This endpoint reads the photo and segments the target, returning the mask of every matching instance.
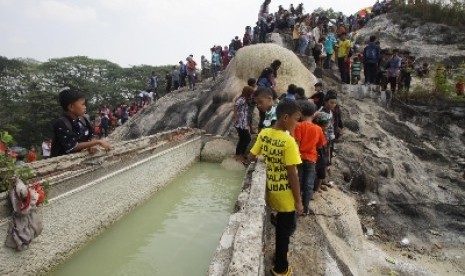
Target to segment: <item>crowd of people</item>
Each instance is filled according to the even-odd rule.
[[[236,149],[236,160],[246,165],[255,161],[258,155],[263,155],[266,167],[266,181],[267,203],[275,211],[272,220],[276,228],[276,244],[274,265],[271,271],[273,275],[292,275],[292,270],[287,258],[290,237],[296,229],[297,217],[312,214],[311,200],[331,184],[326,180],[334,154],[334,145],[344,134],[342,115],[337,100],[337,90],[326,90],[321,82],[315,84],[315,93],[307,99],[305,89],[292,83],[287,83],[287,90],[279,98],[276,90],[282,60],[274,60],[269,66],[263,69],[260,75],[251,77],[234,104],[233,125],[239,137]],[[247,26],[242,40],[236,35],[229,45],[224,47],[216,45],[211,48],[211,62],[205,56],[201,56],[201,72],[206,75],[210,73],[214,80],[220,71],[225,69],[241,48],[253,44],[267,42],[267,34],[276,31],[291,32],[294,42],[294,51],[299,55],[313,55],[317,66],[324,69],[332,69],[334,64],[338,65],[342,82],[356,84],[363,81],[368,84],[379,84],[384,90],[390,84],[390,90],[409,89],[412,74],[416,72],[420,76],[427,76],[430,70],[428,64],[414,66],[415,58],[407,51],[381,49],[379,41],[375,36],[370,37],[363,49],[356,47],[356,31],[365,25],[367,21],[389,9],[390,1],[377,2],[370,11],[360,12],[356,15],[346,16],[340,14],[333,23],[324,13],[306,14],[303,5],[291,6],[286,10],[281,5],[275,14],[268,13],[271,0],[265,0],[260,8],[257,22],[254,28]],[[84,150],[94,153],[101,147],[108,152],[112,147],[103,139],[95,139],[108,136],[114,127],[124,124],[142,108],[157,99],[158,77],[152,72],[145,90],[141,91],[132,105],[121,104],[111,109],[103,104],[92,118],[86,116],[85,97],[78,89],[64,89],[58,97],[65,114],[54,123],[53,144],[49,138],[42,143],[42,150],[45,158],[58,156]],[[185,61],[181,61],[165,77],[167,93],[186,86],[193,91],[199,78],[193,55],[189,55]],[[259,115],[259,124],[254,125],[253,115],[257,107]],[[255,144],[248,150],[253,134],[258,134]],[[31,160],[34,152],[31,148]]]
[[[331,164],[334,150],[334,144],[344,133],[340,109],[337,103],[337,92],[331,89],[325,93],[322,82],[315,84],[315,92],[310,98],[306,98],[306,92],[303,88],[291,83],[287,84],[288,90],[279,97],[276,89],[276,84],[279,80],[279,70],[282,64],[281,60],[274,60],[269,66],[263,69],[260,75],[249,79],[240,96],[236,99],[234,107],[233,125],[236,129],[239,138],[236,148],[236,160],[247,165],[255,160],[257,155],[263,155],[266,166],[266,179],[267,203],[274,211],[276,215],[271,218],[276,228],[276,244],[274,266],[271,271],[273,275],[292,275],[292,270],[287,259],[287,255],[290,237],[294,231],[297,222],[296,215],[305,216],[311,213],[310,202],[319,192],[326,190],[329,183],[325,180]],[[266,17],[267,6],[271,1],[266,0],[260,8],[259,21]],[[258,136],[249,153],[247,151],[255,129],[258,129]],[[253,125],[253,114],[256,106],[259,112],[259,121],[257,126]],[[293,16],[292,12],[283,11],[280,7],[283,19]],[[303,5],[298,5],[299,13],[303,12]],[[216,47],[216,54],[220,53],[220,48]],[[276,26],[285,23],[277,21]],[[273,19],[265,21],[269,24]]]
[[[274,265],[271,271],[273,275],[292,275],[292,269],[287,259],[289,239],[295,229],[296,215],[305,216],[313,212],[309,202],[320,192],[328,189],[331,184],[326,179],[331,167],[334,151],[334,145],[344,134],[342,115],[337,100],[337,90],[324,91],[322,83],[315,84],[315,92],[310,98],[306,98],[304,89],[290,83],[286,92],[279,98],[275,90],[281,61],[277,60],[264,69],[258,77],[250,79],[235,102],[233,122],[239,138],[236,148],[236,160],[247,165],[259,155],[263,155],[266,166],[266,179],[267,202],[274,212],[272,220],[276,228],[276,243]],[[371,36],[363,48],[357,46],[356,31],[365,25],[368,20],[386,11],[391,6],[389,1],[377,2],[371,11],[348,17],[340,15],[333,26],[326,26],[329,21],[324,15],[313,14],[308,16],[303,13],[303,6],[299,5],[298,13],[292,6],[286,11],[281,6],[275,15],[268,15],[268,6],[271,0],[265,0],[260,9],[257,27],[252,31],[248,26],[242,42],[243,47],[255,42],[266,42],[266,33],[271,30],[292,31],[294,35],[294,51],[301,55],[313,54],[318,68],[333,69],[333,64],[338,66],[342,83],[353,84],[363,83],[380,85],[382,90],[387,90],[388,84],[392,93],[401,90],[409,91],[413,74],[424,78],[430,74],[430,66],[426,63],[415,65],[415,58],[409,51],[396,49],[381,49],[380,42],[376,36]],[[212,49],[212,61],[227,63],[237,50],[231,51],[230,47],[222,48],[217,46]],[[255,107],[259,109],[260,117],[258,125],[253,126],[251,118]],[[258,131],[258,136],[249,153],[247,151],[256,127]],[[463,90],[463,79],[455,86]]]
[[[331,90],[324,93],[322,83],[315,84],[316,93],[309,98],[305,97],[305,90],[290,83],[286,92],[281,97],[277,97],[275,87],[281,62],[277,60],[264,70],[258,79],[252,78],[248,80],[248,85],[244,87],[241,94],[235,101],[234,110],[233,125],[237,131],[239,139],[236,148],[236,160],[245,164],[255,160],[257,155],[263,155],[265,160],[267,177],[266,186],[268,204],[276,213],[274,220],[276,228],[276,245],[275,262],[272,271],[272,275],[291,275],[292,271],[287,260],[287,254],[290,237],[295,230],[296,218],[296,211],[300,216],[305,216],[311,213],[310,201],[314,198],[315,194],[327,189],[328,183],[325,179],[333,156],[334,144],[344,133],[340,109],[337,103],[337,91]],[[259,134],[249,154],[247,150],[251,140],[251,135],[257,127]],[[253,125],[252,115],[256,105],[260,114],[260,119],[257,126]]]
[[[200,75],[197,67],[197,63],[194,59],[194,57],[191,53],[186,59],[185,62],[181,60],[178,66],[173,66],[171,72],[165,75],[166,88],[165,93],[169,93],[171,92],[187,86],[191,90],[195,90],[196,84],[200,79]],[[202,56],[202,72],[204,71],[203,68],[205,64],[204,56]]]

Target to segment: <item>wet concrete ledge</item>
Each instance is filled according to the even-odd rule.
[[[50,203],[40,209],[43,215],[44,229],[41,235],[33,241],[29,249],[20,253],[5,247],[0,247],[0,275],[43,275],[71,256],[93,238],[103,232],[112,224],[168,184],[168,182],[199,159],[202,140],[197,130],[185,129],[185,135],[180,135],[175,131],[144,138],[138,141],[125,142],[129,149],[132,142],[140,145],[132,147],[132,154],[137,156],[129,161],[131,154],[121,155],[120,160],[114,163],[110,161],[120,149],[116,147],[112,156],[104,156],[105,161],[98,165],[99,169],[95,169],[94,174],[82,175],[76,170],[77,176],[62,182],[56,181],[57,187],[68,181],[75,182],[90,178],[91,182],[80,182],[81,187],[93,182],[94,184],[81,189],[74,193],[69,191],[55,191],[57,195]],[[62,162],[53,159],[44,163],[54,163],[56,167],[66,160],[73,163],[69,160],[89,159],[94,160],[99,156],[87,156],[79,154],[68,158],[59,158]],[[4,242],[8,225],[3,222],[0,226],[0,240]],[[136,166],[129,168],[127,162],[133,164],[139,162]],[[159,142],[153,144],[149,143],[150,138]],[[127,169],[131,169],[131,174],[124,173]],[[155,144],[166,146],[168,148],[154,146]],[[97,178],[101,173],[106,175]],[[149,145],[154,145],[151,150]],[[117,170],[121,165],[122,169]]]
[[[51,199],[59,196],[77,188],[84,184],[109,174],[111,172],[125,168],[141,160],[187,141],[195,137],[199,137],[204,133],[201,130],[188,128],[179,128],[174,130],[160,133],[134,140],[115,143],[110,142],[113,148],[111,152],[107,153],[103,151],[93,155],[90,154],[86,151],[74,154],[57,157],[32,163],[27,165],[36,171],[36,177],[30,180],[29,183],[48,181],[51,186],[47,192],[47,198]],[[0,223],[9,217],[11,212],[7,198],[7,192],[0,193]]]
[[[265,275],[264,260],[264,234],[266,213],[265,190],[265,184],[266,175],[264,163],[261,161],[253,165],[249,166],[243,184],[243,188],[236,203],[235,212],[231,215],[228,226],[223,233],[216,251],[209,268],[207,275]]]

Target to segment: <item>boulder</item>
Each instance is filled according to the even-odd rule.
[[[221,165],[224,169],[232,171],[241,171],[245,170],[245,169],[244,165],[240,162],[236,161],[234,158],[228,157],[222,161]]]
[[[234,100],[240,95],[249,78],[257,78],[264,68],[268,67],[273,61],[278,59],[282,62],[276,81],[276,91],[279,95],[286,91],[289,84],[294,84],[305,89],[307,97],[314,93],[314,85],[318,80],[292,51],[272,43],[249,45],[239,50],[226,69],[218,77],[215,81],[199,83],[195,91],[188,91],[184,88],[163,97],[155,103],[146,107],[140,112],[134,116],[124,125],[118,128],[111,136],[113,140],[126,140],[186,126],[203,129],[208,133],[224,136],[228,135],[231,130],[234,104]]]
[[[211,162],[220,163],[227,158],[232,156],[235,152],[235,144],[230,141],[223,139],[216,139],[206,143],[201,153],[201,160],[207,162]]]

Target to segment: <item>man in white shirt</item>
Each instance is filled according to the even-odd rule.
[[[43,159],[47,159],[50,158],[51,152],[51,139],[48,138],[44,140],[42,144],[42,155]]]
[[[321,22],[318,22],[316,27],[314,28],[313,28],[312,32],[315,44],[316,42],[317,44],[321,36],[321,32],[322,24]]]

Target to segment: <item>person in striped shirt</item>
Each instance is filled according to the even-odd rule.
[[[351,76],[352,84],[358,84],[358,83],[360,80],[362,65],[360,61],[359,57],[354,57],[353,62],[351,66]]]

